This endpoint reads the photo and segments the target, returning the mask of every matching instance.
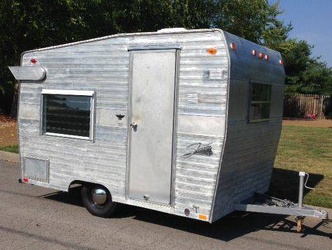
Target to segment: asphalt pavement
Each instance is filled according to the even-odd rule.
[[[293,217],[250,213],[234,213],[212,224],[197,221],[131,206],[122,206],[117,215],[113,218],[105,219],[92,216],[85,209],[79,196],[79,187],[69,193],[18,183],[20,172],[17,155],[0,153],[0,249],[119,249],[208,249],[302,249],[332,249],[332,222],[326,223],[316,219],[308,218],[304,219],[304,230],[301,234],[296,232],[296,224]],[[331,218],[332,211],[328,210]]]

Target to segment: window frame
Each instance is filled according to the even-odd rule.
[[[68,138],[79,139],[94,141],[95,127],[95,95],[95,91],[81,90],[69,90],[49,89],[42,89],[41,94],[41,112],[40,117],[41,115],[40,124],[40,129],[41,135],[53,136],[58,137]],[[45,95],[58,95],[75,96],[79,96],[90,97],[90,117],[89,132],[89,136],[84,136],[65,134],[51,132],[47,132],[45,126],[44,119],[45,119],[44,115],[45,109],[44,99]]]
[[[253,123],[268,122],[271,118],[271,112],[272,94],[272,89],[273,85],[269,83],[266,83],[254,81],[250,81],[249,87],[249,91],[248,110],[248,123]],[[259,100],[252,101],[252,96],[253,86],[256,84],[269,86],[270,90],[269,97],[270,97],[268,101],[264,100],[259,101]],[[250,118],[252,117],[252,106],[253,102],[255,104],[269,104],[269,113],[268,118],[254,119]]]

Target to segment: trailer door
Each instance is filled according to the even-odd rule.
[[[130,199],[145,201],[164,204],[170,204],[171,194],[171,175],[172,171],[173,147],[174,108],[176,73],[176,49],[168,50],[141,50],[131,51],[132,84],[131,85],[131,116],[129,119],[130,128],[129,129],[129,176],[128,195]]]

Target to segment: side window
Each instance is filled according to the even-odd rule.
[[[72,91],[50,90],[43,90],[42,93],[43,101],[42,124],[42,128],[43,134],[82,138],[88,139],[92,139],[93,131],[93,122],[94,92],[90,91]]]
[[[270,116],[271,93],[272,86],[268,84],[264,84],[252,82],[251,85],[250,99],[249,116],[249,122],[256,122],[269,120]]]

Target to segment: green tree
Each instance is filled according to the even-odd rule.
[[[286,75],[286,93],[293,93],[316,94],[332,94],[332,69],[328,67],[325,62],[319,62],[320,58],[313,57],[312,52],[313,46],[309,45],[305,40],[298,41],[295,39],[288,39],[279,45],[279,50],[282,54],[284,59]]]
[[[7,67],[9,65],[18,65],[21,53],[27,50],[81,40],[106,35],[115,32],[111,23],[110,4],[109,0],[56,0],[52,1],[34,0],[2,0],[0,3],[0,21],[1,25],[0,32],[0,56],[2,59],[0,62],[0,107],[5,113],[9,113],[11,101],[13,96],[15,83]]]
[[[320,62],[316,60],[311,60],[308,64],[306,70],[301,74],[302,78],[302,83],[300,88],[300,92],[305,93],[312,94],[316,94],[327,95],[332,94],[332,69],[327,67],[326,63]]]
[[[162,28],[168,27],[201,28],[217,27],[252,41],[263,44],[265,40],[264,33],[268,28],[272,33],[277,25],[282,26],[282,22],[277,20],[277,16],[281,13],[278,3],[270,5],[268,1],[264,0],[225,0],[221,1],[211,0],[174,0],[170,1],[156,0],[129,0],[125,1],[119,0],[113,0],[111,3],[111,12],[113,23],[117,32],[155,31]],[[280,34],[275,33],[275,37]]]
[[[257,43],[264,44],[267,37],[265,32],[269,29],[271,33],[277,24],[281,24],[283,23],[277,20],[277,16],[282,13],[279,9],[279,3],[270,4],[267,0],[253,0],[249,1],[243,0],[224,0],[222,1],[216,1],[216,13],[214,13],[212,26],[221,28],[229,32]]]
[[[158,0],[129,0],[125,1],[119,0],[113,0],[110,5],[113,24],[117,32],[131,32],[154,31],[162,28],[173,27],[196,28],[206,28],[211,26],[212,22],[212,17],[214,14],[214,7],[217,1],[209,0],[174,0],[170,1]]]
[[[286,25],[277,18],[282,13],[278,3],[271,4],[268,0],[130,0],[56,0],[52,1],[36,0],[1,0],[0,5],[0,57],[4,60],[0,61],[0,103],[6,98],[5,105],[0,108],[8,110],[8,106],[14,91],[14,82],[6,66],[19,64],[20,55],[23,51],[47,46],[60,44],[117,33],[130,32],[155,31],[159,29],[169,27],[202,28],[217,27],[239,36],[277,50],[281,52],[284,58],[287,77],[288,91],[321,92],[327,93],[331,87],[330,77],[331,71],[324,63],[320,63],[318,58],[311,58],[312,47],[306,42],[288,38],[289,31],[293,28],[291,24]]]

